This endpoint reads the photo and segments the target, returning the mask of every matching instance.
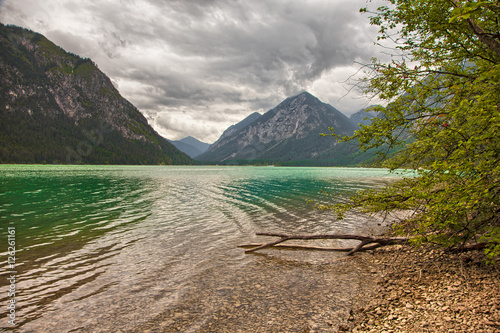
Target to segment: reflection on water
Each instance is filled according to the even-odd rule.
[[[270,276],[277,266],[273,260],[292,262],[293,266],[283,278],[299,282],[302,298],[307,292],[304,284],[324,278],[325,272],[307,274],[311,264],[326,265],[338,254],[266,250],[263,255],[245,256],[237,244],[259,240],[254,235],[258,230],[294,233],[357,232],[375,232],[378,224],[361,216],[351,216],[341,222],[334,222],[330,212],[313,211],[306,200],[325,200],[320,190],[344,195],[358,189],[384,185],[392,179],[385,171],[376,169],[230,167],[33,166],[0,166],[0,224],[5,246],[0,247],[3,259],[7,257],[6,227],[15,225],[17,249],[16,309],[17,329],[27,332],[40,332],[51,328],[57,332],[78,331],[113,331],[117,328],[140,331],[147,326],[169,332],[169,322],[176,329],[202,331],[219,321],[209,316],[224,312],[225,307],[237,308],[233,303],[247,304],[245,318],[257,316],[263,308],[259,301],[247,293],[240,283],[250,283],[265,276],[269,282],[261,292],[279,287],[279,282]],[[9,301],[7,280],[3,277],[0,281],[0,302],[5,305]],[[6,306],[0,309],[0,327],[8,328]],[[200,304],[212,304],[202,310],[187,306],[192,299],[198,299]],[[2,264],[2,276],[7,276],[8,268]],[[180,307],[185,309],[180,316],[175,310]],[[330,284],[332,288],[343,289],[347,287]],[[289,298],[289,306],[304,306],[292,302]],[[244,315],[235,311],[234,318]],[[351,293],[357,287],[351,284]]]

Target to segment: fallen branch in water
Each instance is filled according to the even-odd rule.
[[[263,244],[252,244],[242,245],[238,247],[252,247],[251,249],[245,250],[245,253],[251,253],[265,248],[274,247],[315,250],[336,251],[343,251],[348,252],[347,255],[350,255],[356,252],[370,250],[382,246],[408,243],[409,238],[403,237],[363,236],[365,235],[333,234],[307,235],[291,235],[276,233],[257,233],[258,236],[269,236],[280,237],[280,239],[275,241]],[[353,248],[327,248],[299,245],[283,245],[285,244],[277,245],[283,242],[290,240],[313,240],[316,239],[350,239],[359,240],[360,244]],[[371,244],[371,246],[365,246]]]
[[[271,247],[283,249],[294,249],[303,250],[326,251],[349,252],[353,249],[352,247],[340,248],[325,247],[313,246],[294,244],[278,244]],[[252,243],[248,244],[240,245],[237,247],[244,248],[253,248],[258,247],[264,245],[263,243]],[[363,247],[362,251],[372,250],[377,248],[381,246],[380,244],[374,244],[369,246]]]

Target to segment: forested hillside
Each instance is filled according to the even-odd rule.
[[[40,34],[18,27],[0,25],[0,163],[75,163],[100,164],[192,164],[192,160],[152,129],[143,115],[129,102],[121,96],[110,80],[92,61],[64,51]]]

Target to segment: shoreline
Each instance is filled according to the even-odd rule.
[[[477,251],[459,254],[445,253],[442,249],[416,248],[409,246],[396,245],[384,247],[353,257],[338,258],[330,263],[304,263],[296,265],[268,254],[261,254],[260,269],[245,269],[245,274],[223,287],[215,288],[215,281],[205,280],[207,289],[203,291],[197,290],[178,305],[168,309],[154,319],[143,325],[134,328],[134,332],[263,332],[330,332],[385,333],[456,332],[492,333],[500,331],[500,259],[494,264],[485,264],[483,253]],[[353,278],[350,292],[341,291],[339,295],[333,296],[338,291],[339,283]],[[213,291],[227,293],[226,297],[215,302]],[[292,282],[289,278],[302,279]]]
[[[476,251],[458,254],[446,253],[441,249],[421,248],[413,248],[409,246],[393,246],[373,251],[373,262],[377,269],[377,285],[364,304],[353,310],[345,325],[340,325],[338,331],[361,332],[457,332],[491,333],[500,331],[500,261],[498,257],[494,264],[486,264],[484,252]]]

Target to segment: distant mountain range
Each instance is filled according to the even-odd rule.
[[[353,165],[372,157],[359,155],[357,145],[350,143],[337,143],[331,136],[321,136],[320,133],[330,133],[329,127],[333,127],[338,134],[352,134],[357,127],[351,120],[330,105],[322,102],[308,92],[304,92],[298,95],[288,98],[274,108],[262,115],[252,114],[241,122],[228,128],[215,143],[211,145],[206,152],[195,158],[203,162],[234,164],[265,162],[276,164],[303,165]],[[367,112],[361,111],[354,118],[356,119]]]
[[[175,147],[186,154],[192,158],[194,158],[199,155],[205,152],[209,148],[210,144],[202,142],[193,137],[189,136],[188,137],[175,141],[170,141]]]
[[[179,164],[210,163],[238,164],[257,163],[291,165],[356,165],[372,157],[359,154],[357,143],[337,143],[331,136],[321,136],[320,133],[330,133],[329,127],[333,127],[338,134],[352,134],[358,127],[358,123],[367,123],[379,115],[372,111],[362,110],[348,118],[330,105],[322,102],[307,91],[289,98],[264,114],[253,113],[242,121],[226,129],[218,140],[211,145],[190,137],[170,142],[155,131],[140,112],[118,92],[109,79],[91,60],[66,52],[38,33],[15,26],[6,26],[0,23],[0,163],[55,163],[100,164]]]
[[[368,107],[367,107],[353,114],[349,117],[350,121],[357,126],[362,125],[367,125],[371,123],[373,119],[379,116],[379,112],[371,110],[374,106],[373,105]]]
[[[195,162],[151,128],[145,118],[132,104],[122,97],[106,75],[100,71],[92,61],[64,51],[40,34],[19,27],[0,25],[0,163],[74,163],[97,164],[191,164]]]
[[[234,146],[229,149],[235,149],[230,153],[234,157],[224,160],[217,159],[211,160],[213,151],[217,151],[220,147],[225,145],[224,142],[231,142],[235,136],[258,119],[262,117],[261,113],[255,112],[250,115],[238,123],[227,128],[216,142],[212,145],[200,141],[193,137],[189,136],[180,140],[174,141],[169,141],[177,148],[192,158],[204,161],[219,162],[229,162],[233,161],[246,162],[259,162],[259,160],[267,160],[272,161],[274,156],[267,156],[264,158],[239,158],[239,147]],[[353,114],[348,118],[351,124],[356,128],[361,124],[366,125],[371,123],[372,119],[378,116],[378,112],[370,110],[374,107],[372,105]],[[313,100],[317,98],[306,92],[304,94]],[[345,122],[345,118],[336,113],[336,115]],[[364,159],[371,158],[373,155],[365,155]],[[311,159],[306,159],[310,164],[314,164]],[[287,161],[298,162],[299,160],[291,159]],[[358,163],[361,159],[357,157],[355,159]],[[353,128],[348,128],[349,134]],[[316,137],[315,131],[311,134]],[[328,161],[321,161],[328,164]],[[314,102],[322,103],[318,100]],[[283,160],[275,160],[279,162]],[[346,126],[345,124],[340,126]]]

